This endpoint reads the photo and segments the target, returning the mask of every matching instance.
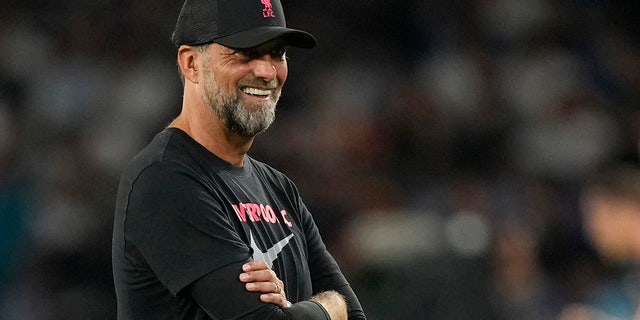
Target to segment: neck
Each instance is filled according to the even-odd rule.
[[[181,114],[168,126],[178,128],[185,132],[205,148],[218,157],[236,166],[243,166],[244,162],[244,157],[252,145],[254,138],[248,138],[240,136],[228,129],[213,113],[209,108],[203,106],[188,108],[183,103],[183,108]]]

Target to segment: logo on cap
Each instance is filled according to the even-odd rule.
[[[274,11],[273,13],[272,5],[270,0],[261,0],[261,3],[264,4],[265,7],[262,12],[264,18],[275,18]]]

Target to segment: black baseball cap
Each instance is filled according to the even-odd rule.
[[[316,40],[310,33],[292,28],[287,28],[283,9],[280,0],[186,0],[183,5],[172,36],[172,40],[177,47],[181,45],[200,45],[215,42],[231,48],[244,49],[257,46],[277,38],[281,39],[289,46],[304,48],[313,48],[316,44]]]

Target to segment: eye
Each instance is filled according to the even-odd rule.
[[[282,60],[286,59],[286,47],[278,45],[271,48],[260,47],[234,50],[234,54],[243,60],[249,61],[250,60],[258,59],[262,57],[267,54],[273,59]]]
[[[274,47],[270,52],[270,56],[274,59],[284,60],[286,56],[286,49],[287,48],[278,46],[279,47]]]
[[[243,59],[250,60],[255,59],[260,57],[260,52],[254,48],[248,48],[250,49],[246,49],[238,50],[237,52]]]

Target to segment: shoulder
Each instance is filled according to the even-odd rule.
[[[199,175],[192,169],[198,167],[192,164],[194,157],[189,156],[189,147],[184,137],[181,137],[180,133],[174,130],[166,129],[157,134],[127,165],[120,179],[118,195],[118,203],[124,208],[128,208],[132,199],[137,199],[141,196],[153,194],[174,193],[184,190],[184,186],[190,184],[196,184],[188,180],[198,179]],[[176,184],[181,184],[182,188],[176,188]]]
[[[222,179],[212,177],[217,174],[216,163],[211,164],[210,159],[202,159],[200,150],[179,132],[165,130],[160,133],[133,159],[125,170],[121,178],[118,193],[116,211],[119,216],[127,217],[127,225],[139,224],[144,229],[152,217],[157,221],[173,221],[177,219],[202,226],[204,219],[200,214],[221,209],[221,199],[216,192],[218,186],[214,184]]]
[[[137,175],[146,168],[156,163],[163,162],[172,149],[172,143],[175,143],[175,133],[169,130],[163,130],[154,137],[134,158],[130,161],[125,169],[124,174],[125,176],[130,175]]]
[[[155,135],[151,141],[135,156],[129,165],[129,167],[133,167],[140,166],[144,167],[155,162],[164,161],[169,161],[186,157],[189,154],[197,151],[195,144],[186,134],[178,129],[172,128],[167,128]]]
[[[173,128],[167,128],[156,135],[132,160],[125,169],[123,175],[123,179],[136,180],[144,173],[147,175],[151,173],[156,175],[161,174],[182,174],[202,168],[212,168],[216,167],[207,164],[208,159],[205,154],[203,158],[203,148],[181,130]],[[191,172],[193,176],[202,175],[199,173]]]

